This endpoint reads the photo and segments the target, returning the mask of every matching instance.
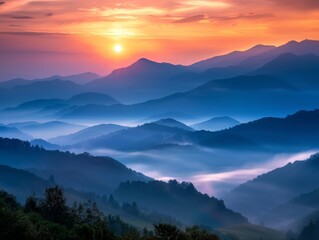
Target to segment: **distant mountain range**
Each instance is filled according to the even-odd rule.
[[[318,147],[316,143],[319,141],[319,134],[317,126],[319,119],[319,109],[312,111],[301,111],[283,118],[268,117],[249,122],[244,124],[240,124],[236,121],[228,118],[218,119],[213,119],[212,123],[216,122],[222,125],[222,130],[217,131],[196,131],[192,128],[184,124],[173,119],[164,119],[134,127],[127,129],[112,132],[106,131],[102,131],[96,132],[89,129],[90,133],[83,141],[76,144],[75,148],[94,149],[110,149],[126,151],[137,151],[151,149],[173,145],[180,146],[190,145],[221,149],[237,149],[259,151],[269,151],[273,153],[284,151],[289,152],[294,152],[311,150]],[[217,127],[213,125],[210,126],[211,122],[208,122],[210,128]],[[56,139],[52,139],[54,143],[59,143]],[[237,126],[230,127],[232,124]],[[68,135],[64,138],[68,139]]]
[[[57,75],[42,79],[28,80],[20,78],[4,81],[0,82],[0,88],[4,88],[9,89],[14,87],[17,86],[27,85],[34,82],[41,81],[48,81],[56,79],[59,79],[65,81],[71,81],[77,84],[85,84],[96,79],[100,78],[100,76],[94,73],[88,72],[85,73],[67,76],[61,76]]]
[[[265,53],[276,48],[275,46],[257,45],[245,51],[235,51],[225,55],[218,56],[201,61],[195,63],[189,66],[189,68],[200,72],[213,68],[223,68],[240,64],[243,61],[251,57]]]
[[[29,81],[19,79],[0,83],[0,93],[4,96],[1,100],[11,105],[42,98],[67,98],[78,93],[89,91],[109,94],[123,102],[130,104],[163,97],[178,92],[184,92],[195,88],[211,80],[227,78],[232,78],[241,75],[272,75],[282,80],[282,74],[289,78],[284,79],[289,85],[295,85],[290,80],[290,76],[295,76],[293,80],[296,81],[295,73],[298,71],[298,79],[304,74],[308,75],[308,80],[311,81],[317,76],[317,69],[318,61],[314,56],[319,54],[319,41],[305,40],[300,42],[292,41],[279,47],[258,45],[246,51],[237,51],[221,56],[216,57],[195,63],[189,66],[174,65],[167,63],[159,63],[143,58],[139,60],[127,67],[115,70],[106,77],[98,78],[96,74],[88,73],[65,77],[55,76],[48,78]],[[59,87],[59,94],[55,91],[45,92],[49,89],[54,89]],[[295,55],[289,61],[285,61],[291,54]],[[296,70],[288,74],[287,69]],[[44,89],[43,93],[38,91],[39,88]],[[308,71],[300,71],[297,69],[305,69]],[[26,92],[34,93],[27,95]],[[85,86],[80,84],[86,82]],[[19,96],[14,99],[13,96]],[[272,64],[269,64],[276,59]],[[307,57],[308,54],[312,55]]]

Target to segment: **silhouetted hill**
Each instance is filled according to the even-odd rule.
[[[168,183],[157,181],[151,181],[147,183],[143,182],[131,182],[121,183],[119,187],[114,193],[115,198],[121,201],[128,201],[135,202],[139,205],[151,210],[156,210],[173,216],[181,220],[187,224],[194,224],[215,227],[225,226],[247,222],[246,218],[226,208],[222,200],[199,193],[191,183],[179,183],[176,181],[169,181]]]
[[[144,58],[142,58],[128,67],[117,69],[107,76],[93,81],[85,86],[92,90],[102,90],[113,95],[118,99],[123,100],[126,102],[136,102],[151,99],[155,97],[160,97],[179,91],[190,89],[200,84],[195,81],[183,81],[184,78],[179,81],[172,81],[172,77],[187,71],[185,67],[179,65],[175,65],[167,63],[157,63]]]
[[[41,110],[42,109],[49,106],[61,104],[64,106],[66,106],[68,105],[65,100],[59,99],[38,99],[36,100],[25,102],[15,107],[12,107],[4,109],[4,112],[24,112]]]
[[[50,175],[54,176],[56,181],[66,187],[71,187],[77,190],[93,192],[101,194],[107,194],[114,190],[121,182],[129,180],[134,180],[147,181],[151,179],[124,166],[124,165],[113,159],[108,157],[94,157],[87,153],[79,154],[75,154],[67,152],[53,151],[49,151],[32,145],[28,142],[14,139],[15,140],[0,138],[0,164],[2,164],[21,169],[32,169],[32,172],[41,177],[47,180]]]
[[[25,133],[14,127],[10,127],[2,126],[0,124],[0,137],[9,138],[18,138],[24,140],[31,140],[33,138],[32,136]]]
[[[33,146],[37,146],[38,144],[38,146],[43,148],[47,150],[59,150],[63,148],[59,145],[55,144],[53,144],[42,139],[34,139],[30,141],[30,144]]]
[[[264,90],[293,90],[294,86],[291,85],[274,77],[267,75],[258,75],[254,76],[241,76],[227,79],[223,79],[213,80],[193,90],[193,91],[202,93],[204,91],[208,92],[221,91],[241,91]]]
[[[215,131],[222,130],[228,128],[233,127],[240,124],[240,122],[233,118],[229,117],[215,117],[206,121],[199,123],[191,125],[191,127],[197,130],[202,130]]]
[[[159,147],[167,144],[171,144],[170,138],[181,132],[188,132],[180,128],[164,126],[154,123],[148,123],[141,126],[136,127],[118,131],[113,133],[83,142],[80,143],[76,146],[91,149],[96,149],[100,148],[109,149],[113,149],[127,151],[134,151],[145,150]]]
[[[166,145],[175,144],[180,145],[191,144],[214,148],[262,150],[260,149],[266,149],[271,152],[284,151],[293,152],[306,150],[310,150],[317,147],[317,143],[319,140],[319,131],[316,124],[319,120],[319,110],[313,111],[301,111],[283,118],[274,118],[272,117],[264,118],[243,124],[227,129],[215,132],[205,131],[185,131],[175,127],[161,126],[155,123],[146,124],[133,128],[112,133],[80,144],[82,147],[97,148],[107,148],[127,151],[149,149],[155,148]]]
[[[57,98],[62,99],[69,98],[75,95],[80,93],[85,92],[85,88],[82,86],[74,83],[70,81],[64,81],[57,79],[52,80],[32,82],[31,84],[16,86],[10,89],[4,89],[0,91],[1,97],[1,102],[0,106],[3,107],[7,106],[11,106],[22,103],[27,101],[31,101],[39,99],[48,99]]]
[[[121,130],[126,129],[127,127],[119,125],[113,124],[100,124],[102,125],[98,125],[86,128],[78,132],[68,135],[61,136],[50,139],[49,140],[50,142],[55,143],[62,145],[70,145],[74,144],[91,139],[99,137],[103,135],[107,135],[107,134]]]
[[[9,89],[15,87],[15,86],[31,84],[31,83],[35,81],[33,80],[28,80],[20,78],[16,78],[16,79],[9,80],[0,82],[0,87],[5,89]]]
[[[270,149],[282,151],[284,149],[293,151],[317,148],[318,147],[317,143],[319,139],[319,130],[317,127],[317,123],[319,120],[319,110],[312,111],[301,111],[283,118],[274,118],[270,117],[264,118],[236,126],[221,132],[244,137],[261,145]]]
[[[287,83],[274,77],[262,75],[256,76],[243,76],[227,79],[213,80],[197,88],[187,92],[178,93],[162,98],[131,105],[115,105],[107,107],[84,107],[59,115],[63,119],[84,119],[88,120],[97,118],[105,121],[109,121],[113,119],[122,119],[131,120],[142,119],[148,116],[157,115],[158,113],[173,112],[177,112],[186,113],[191,116],[202,117],[207,117],[207,115],[226,115],[240,116],[244,118],[256,118],[269,115],[284,115],[302,109],[316,108],[316,102],[319,101],[319,95],[308,95],[302,92],[298,91],[294,87]]]
[[[104,105],[109,106],[107,105],[119,104],[119,102],[113,98],[108,95],[100,93],[92,92],[86,92],[74,96],[68,100],[68,103],[75,105],[87,105],[91,104]]]
[[[290,84],[298,88],[309,90],[318,90],[319,86],[318,80],[319,74],[319,56],[312,54],[298,56],[291,53],[288,53],[281,55],[253,72],[252,74],[269,74],[277,77],[284,80]]]
[[[50,182],[39,177],[34,174],[24,170],[21,170],[4,165],[0,165],[0,189],[3,189],[7,191],[15,194],[19,202],[24,202],[27,197],[35,195],[39,196],[43,194],[46,188],[52,185]]]
[[[291,41],[285,44],[270,50],[264,53],[254,56],[248,58],[238,65],[240,67],[248,67],[252,70],[261,67],[270,61],[283,54],[287,53],[291,53],[296,55],[300,55],[311,54],[319,55],[319,41],[315,40],[304,40],[300,42],[295,41]]]
[[[188,126],[183,123],[171,118],[165,118],[167,119],[163,119],[153,122],[159,125],[165,126],[169,127],[178,128],[188,131],[194,131],[194,129],[192,129],[192,128]]]
[[[58,79],[64,81],[71,81],[78,84],[85,84],[96,79],[100,78],[100,76],[94,73],[88,72],[84,73],[82,73],[73,75],[65,76],[61,76],[57,75],[46,78],[29,80],[24,79],[20,78],[4,81],[0,82],[0,88],[5,88],[7,89],[12,88],[17,86],[21,86],[30,84],[34,82],[44,81],[48,81]]]
[[[319,178],[319,155],[314,155],[305,161],[297,161],[293,163],[290,163],[281,168],[276,169],[268,173],[261,175],[256,178],[241,185],[233,190],[224,197],[226,204],[231,208],[244,214],[249,217],[256,218],[260,217],[270,210],[285,203],[298,195],[312,191],[318,188]]]
[[[31,135],[36,138],[42,138],[46,139],[50,138],[55,137],[61,133],[70,134],[71,134],[78,131],[86,127],[84,126],[70,123],[59,121],[52,121],[48,122],[42,123],[37,123],[26,125],[20,128],[23,131]]]
[[[282,228],[289,228],[293,224],[304,218],[319,209],[319,190],[318,188],[308,193],[304,193],[281,205],[276,207],[265,214],[262,218],[263,222],[268,225],[273,227]],[[318,186],[319,188],[319,183]]]
[[[245,51],[236,51],[229,53],[225,55],[218,56],[204,60],[195,63],[189,66],[190,69],[198,71],[204,71],[211,68],[217,68],[228,67],[233,65],[237,65],[247,58],[266,52],[275,48],[274,46],[258,45],[255,46]]]

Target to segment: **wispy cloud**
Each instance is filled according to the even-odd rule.
[[[196,15],[194,16],[183,18],[172,22],[175,23],[184,23],[197,22],[201,20],[205,19],[205,15]]]

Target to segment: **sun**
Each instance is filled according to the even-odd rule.
[[[123,50],[123,48],[121,44],[118,43],[114,45],[113,50],[115,53],[121,53]]]

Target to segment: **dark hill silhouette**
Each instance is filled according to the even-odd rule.
[[[70,145],[74,144],[91,139],[99,137],[103,135],[107,135],[107,134],[121,130],[126,129],[127,127],[119,125],[113,124],[101,124],[99,125],[98,125],[86,128],[78,132],[68,135],[60,136],[55,138],[49,139],[50,142],[55,143],[62,145]]]
[[[293,163],[290,163],[283,167],[274,170],[268,173],[261,175],[256,178],[241,185],[233,190],[224,197],[227,206],[240,212],[251,218],[256,218],[260,217],[268,211],[285,203],[298,195],[312,191],[318,188],[319,176],[319,155],[317,154],[304,161],[297,161]]]
[[[319,56],[312,54],[302,55],[298,56],[291,53],[287,53],[282,55],[281,55],[253,72],[252,74],[269,74],[285,80],[285,81],[298,88],[309,90],[319,89],[319,84],[318,80],[319,74]]]
[[[18,169],[3,165],[0,165],[0,189],[4,189],[7,191],[15,194],[19,202],[24,202],[27,197],[35,195],[39,196],[43,194],[46,188],[50,187],[54,183],[50,183],[50,182],[39,177],[34,174],[27,171]]]
[[[64,81],[57,79],[52,80],[33,82],[31,84],[16,86],[10,89],[4,89],[0,90],[1,100],[0,107],[7,107],[16,105],[27,101],[31,101],[39,99],[46,99],[57,98],[62,99],[69,98],[75,95],[80,93],[85,92],[86,89],[82,86],[74,83],[70,81]]]
[[[108,194],[116,188],[120,182],[131,180],[136,180],[147,181],[151,179],[124,166],[124,165],[113,159],[108,157],[94,157],[87,153],[79,154],[75,154],[67,152],[53,151],[49,151],[35,146],[31,146],[29,142],[13,139],[0,138],[0,156],[1,154],[0,164],[7,165],[15,168],[24,169],[32,169],[32,172],[41,177],[47,179],[50,175],[54,176],[56,181],[66,187],[71,187],[77,190],[88,191],[93,191],[100,194]]]
[[[10,80],[0,82],[0,88],[4,88],[9,89],[17,86],[21,86],[30,84],[34,82],[44,81],[48,81],[52,80],[57,79],[65,81],[71,81],[77,84],[85,84],[96,79],[100,78],[100,76],[94,73],[88,72],[84,73],[66,76],[61,76],[57,75],[46,78],[29,80],[18,78]]]
[[[85,86],[94,91],[99,91],[104,90],[104,92],[110,93],[118,99],[131,102],[143,101],[157,97],[161,97],[175,92],[176,91],[188,90],[202,83],[192,80],[184,82],[185,78],[172,80],[173,77],[182,73],[187,72],[186,68],[182,66],[165,63],[157,63],[144,58],[142,58],[128,67],[117,69],[107,76],[93,81]]]
[[[188,132],[180,128],[174,127],[170,127],[153,123],[149,123],[133,128],[122,130],[103,136],[80,143],[76,146],[80,147],[92,149],[100,148],[121,150],[126,151],[134,151],[145,150],[159,147],[160,146],[173,143],[169,140],[174,136],[179,133]]]
[[[181,220],[187,224],[194,224],[215,227],[225,226],[248,222],[245,218],[239,214],[227,209],[222,201],[199,192],[195,188],[191,183],[179,183],[176,181],[172,180],[167,183],[158,181],[151,181],[147,183],[143,182],[128,182],[120,184],[119,188],[114,193],[115,198],[121,201],[128,201],[135,202],[139,205],[151,210],[155,209],[164,213],[169,214]]]
[[[211,68],[217,68],[228,67],[233,65],[237,65],[247,58],[266,52],[275,48],[274,46],[258,45],[255,46],[245,51],[235,51],[225,55],[218,56],[204,60],[195,63],[189,66],[189,68],[198,71],[204,71]]]
[[[86,92],[74,96],[70,98],[67,102],[74,105],[86,105],[91,104],[104,105],[109,106],[107,105],[119,104],[119,102],[110,96],[105,94],[93,92]]]
[[[161,119],[157,121],[153,122],[159,125],[167,126],[169,127],[178,128],[188,131],[194,131],[194,129],[192,129],[192,128],[188,126],[183,123],[171,118],[167,118],[165,119]]]
[[[9,138],[18,138],[24,140],[31,140],[33,138],[32,136],[25,133],[14,127],[10,127],[2,126],[0,124],[0,137]]]
[[[311,214],[319,209],[319,188],[315,189],[307,193],[304,193],[281,205],[276,207],[265,214],[262,218],[263,222],[268,225],[279,228],[284,228],[288,229],[292,225]],[[319,187],[319,183],[318,186]]]
[[[64,114],[59,114],[60,119],[92,119],[97,118],[107,121],[115,118],[120,119],[124,118],[129,120],[140,119],[163,112],[179,112],[186,113],[191,116],[202,117],[207,117],[207,115],[228,115],[239,116],[247,118],[256,118],[269,115],[284,115],[305,108],[309,109],[317,107],[316,101],[319,100],[319,95],[308,95],[296,90],[295,87],[283,81],[271,76],[262,75],[256,76],[243,76],[227,79],[212,80],[201,86],[187,92],[173,94],[166,97],[131,105],[116,105],[94,109],[96,107],[89,107],[72,110]]]
[[[287,43],[264,53],[254,56],[248,58],[238,65],[240,67],[248,67],[252,70],[260,67],[264,65],[268,62],[283,54],[287,53],[291,53],[296,55],[300,55],[311,54],[319,55],[319,41],[315,40],[304,40],[300,42],[295,41],[291,41]]]
[[[215,131],[222,130],[228,128],[233,127],[240,124],[240,122],[233,118],[225,116],[226,117],[215,117],[200,123],[195,124],[191,125],[191,127],[197,130],[202,130]]]

